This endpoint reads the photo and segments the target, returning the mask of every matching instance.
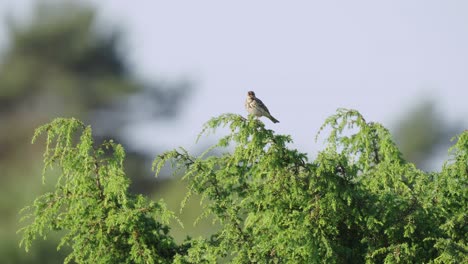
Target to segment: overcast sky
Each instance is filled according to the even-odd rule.
[[[123,27],[127,36],[127,47],[125,51],[138,74],[149,80],[193,79],[195,88],[179,121],[155,129],[144,125],[136,127],[140,136],[154,137],[157,132],[159,141],[145,146],[161,147],[161,139],[166,139],[162,147],[192,146],[202,124],[210,118],[226,112],[245,114],[244,101],[248,90],[254,90],[280,122],[276,125],[265,119],[267,127],[292,136],[300,151],[313,152],[318,149],[313,137],[323,121],[339,107],[358,109],[369,120],[380,122],[388,127],[396,122],[396,118],[425,97],[435,98],[440,104],[440,109],[451,119],[464,119],[468,112],[468,1],[433,1],[427,0],[357,1],[275,1],[269,0],[203,1],[137,1],[98,0],[90,1],[97,6],[102,20],[107,23]],[[21,15],[31,6],[32,0],[7,1],[0,0],[0,11],[10,10]]]

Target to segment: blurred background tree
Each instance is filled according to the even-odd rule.
[[[435,100],[423,97],[419,102],[413,105],[400,116],[393,126],[393,134],[398,145],[406,160],[414,163],[420,168],[428,171],[440,168],[443,160],[447,159],[447,148],[452,145],[451,138],[464,130],[461,122],[455,122],[450,120],[439,111]]]
[[[127,147],[127,173],[133,177],[133,191],[149,193],[154,190],[156,183],[147,161],[154,157],[147,157],[140,151],[125,145],[125,136],[122,130],[131,125],[137,120],[141,121],[175,117],[190,86],[187,82],[180,82],[160,84],[149,84],[135,78],[124,56],[122,34],[117,30],[96,23],[96,12],[91,6],[69,2],[49,2],[39,1],[35,9],[31,20],[20,24],[14,19],[9,19],[6,24],[8,32],[8,46],[3,48],[0,64],[0,177],[0,258],[2,263],[59,263],[63,261],[63,254],[57,253],[53,241],[48,241],[33,247],[29,254],[18,248],[18,237],[15,233],[18,228],[18,211],[44,189],[39,185],[42,147],[29,144],[35,127],[59,116],[79,118],[92,124],[99,136],[98,141],[108,138],[116,139]]]

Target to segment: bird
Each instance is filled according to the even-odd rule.
[[[264,103],[258,98],[256,97],[254,92],[252,91],[248,91],[247,96],[247,98],[245,102],[245,106],[248,113],[257,117],[259,117],[264,116],[268,118],[274,123],[279,123],[279,121],[271,115],[268,109]]]

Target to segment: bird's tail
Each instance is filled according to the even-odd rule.
[[[275,118],[273,116],[269,115],[268,118],[274,123],[279,123],[279,121]]]

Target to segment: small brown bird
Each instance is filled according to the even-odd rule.
[[[279,121],[273,117],[270,113],[268,109],[265,105],[260,99],[256,97],[254,92],[250,90],[247,94],[247,98],[245,104],[246,109],[248,113],[258,117],[264,116],[268,118],[274,123],[278,123]]]

